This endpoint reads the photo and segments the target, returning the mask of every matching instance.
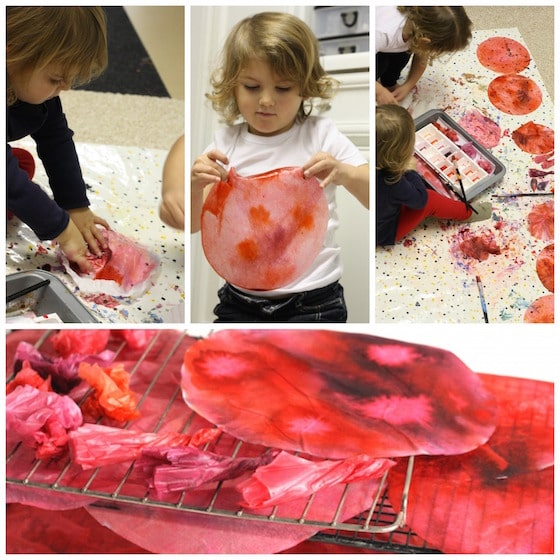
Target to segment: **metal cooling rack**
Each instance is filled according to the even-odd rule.
[[[84,498],[90,498],[94,506],[118,509],[126,505],[132,505],[240,519],[315,527],[319,531],[311,540],[348,546],[401,553],[414,552],[438,552],[423,545],[411,544],[413,538],[415,544],[419,540],[406,526],[407,498],[415,460],[410,456],[403,489],[403,499],[397,512],[388,502],[386,493],[385,474],[369,508],[360,515],[346,521],[340,518],[351,483],[346,485],[338,502],[333,504],[327,516],[322,510],[322,519],[317,519],[309,514],[315,495],[311,495],[300,516],[288,517],[279,514],[277,506],[265,515],[258,514],[240,509],[223,509],[217,505],[223,488],[222,483],[216,483],[211,489],[211,498],[203,505],[189,502],[189,492],[183,492],[178,500],[170,501],[154,499],[147,490],[142,496],[127,491],[127,482],[133,470],[133,461],[112,491],[102,491],[94,489],[96,478],[103,476],[103,470],[111,467],[100,467],[92,470],[86,481],[83,476],[79,484],[65,482],[65,477],[69,470],[76,467],[69,459],[46,483],[37,476],[44,464],[42,460],[35,460],[26,474],[18,477],[10,476],[10,461],[16,462],[19,453],[25,452],[22,443],[7,452],[6,468],[7,474],[7,484],[26,489],[34,489],[72,496],[76,496],[77,502]],[[185,352],[182,348],[190,340],[187,333],[172,332],[177,339],[168,355],[162,360],[157,373],[138,401],[139,406],[150,397],[150,391],[165,373],[167,363],[176,352]],[[168,412],[176,401],[182,400],[179,386],[169,394],[169,401],[162,411],[154,432],[164,426]],[[131,372],[131,376],[140,368],[153,345],[157,344],[159,337],[169,336],[170,331],[160,331],[140,357]],[[35,347],[39,349],[49,336],[48,331],[36,341]],[[119,360],[119,353],[124,347],[124,342],[116,350],[115,362]],[[185,432],[192,421],[193,413],[185,421]],[[236,454],[243,443],[238,441],[232,456]]]

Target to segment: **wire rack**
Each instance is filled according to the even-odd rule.
[[[7,450],[6,473],[7,484],[15,490],[76,501],[76,508],[85,504],[108,508],[122,509],[129,505],[187,512],[205,515],[312,527],[318,529],[312,540],[346,546],[403,553],[433,553],[438,551],[431,549],[406,527],[407,495],[413,472],[414,460],[410,456],[402,494],[402,502],[394,509],[388,500],[384,475],[373,493],[369,507],[359,514],[348,519],[345,507],[357,483],[340,485],[340,494],[329,503],[330,510],[314,507],[315,494],[310,496],[297,513],[278,506],[271,508],[265,512],[244,510],[227,500],[228,485],[223,483],[206,484],[202,493],[188,491],[174,494],[168,499],[156,499],[149,490],[134,483],[134,462],[84,471],[67,457],[54,463],[32,459],[32,451],[19,442]],[[129,366],[133,389],[140,390],[138,404],[140,411],[149,410],[149,426],[144,426],[144,431],[156,432],[162,429],[176,428],[178,419],[182,424],[181,431],[188,433],[200,422],[200,417],[188,409],[182,398],[179,385],[171,372],[176,371],[184,352],[194,340],[188,334],[176,331],[158,331],[146,349],[134,352],[127,349],[124,343],[112,343],[115,354],[114,362],[125,361]],[[49,332],[27,334],[39,350],[49,349]],[[239,454],[245,444],[239,440],[227,445],[233,456]],[[140,372],[146,367],[150,369],[149,379],[142,381]],[[130,429],[139,429],[135,421],[124,426]],[[159,409],[154,415],[154,401]]]

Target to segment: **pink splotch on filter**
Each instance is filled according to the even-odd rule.
[[[547,202],[539,204],[533,207],[527,218],[527,226],[530,233],[536,238],[545,241],[552,241],[554,238],[554,201],[547,201]]]
[[[489,99],[494,106],[505,113],[513,115],[524,115],[532,112],[538,108],[542,102],[542,93],[539,87],[532,79],[516,74],[506,74],[495,78],[489,85],[488,90],[488,95]]]
[[[525,323],[554,323],[554,294],[548,294],[539,298],[529,305],[525,312],[523,319]]]
[[[514,131],[511,136],[517,146],[523,151],[532,154],[548,154],[554,150],[554,130],[544,125],[535,123],[531,120]]]
[[[111,301],[103,302],[104,296],[125,297],[139,297],[152,287],[159,271],[159,259],[156,254],[136,241],[124,235],[113,230],[102,229],[102,233],[107,242],[108,247],[101,256],[87,255],[93,269],[92,273],[84,273],[76,269],[76,265],[69,263],[64,255],[60,256],[67,271],[83,294],[97,294],[102,296],[100,300],[102,304],[111,307]]]
[[[480,261],[484,261],[488,259],[490,255],[501,255],[501,248],[498,244],[495,234],[491,229],[486,228],[475,230],[468,228],[463,228],[454,236],[453,249],[454,253],[460,258],[471,258]]]
[[[185,355],[181,384],[185,400],[191,408],[226,432],[244,441],[291,451],[305,452],[315,457],[337,459],[363,454],[373,457],[395,457],[419,453],[436,454],[462,453],[483,443],[494,429],[494,401],[481,387],[476,377],[456,356],[443,350],[360,334],[318,330],[222,330],[192,345]],[[392,360],[388,358],[389,350],[398,356]]]
[[[427,540],[429,545],[445,553],[476,554],[553,553],[554,528],[553,500],[554,494],[554,387],[552,383],[494,375],[481,375],[482,384],[498,399],[498,426],[488,442],[472,452],[460,456],[416,458],[408,500],[407,524],[419,536]],[[389,501],[396,506],[401,502],[407,461],[400,459],[398,464],[389,471],[388,482]]]
[[[519,73],[529,66],[531,58],[529,52],[522,44],[515,40],[507,37],[491,37],[480,44],[477,49],[477,56],[481,64],[485,67],[496,72],[504,74],[515,73]]]
[[[485,116],[476,109],[472,109],[466,112],[464,116],[460,118],[459,123],[467,132],[485,148],[492,148],[498,145],[501,137],[501,131],[499,125],[491,119]]]
[[[554,292],[554,243],[551,243],[544,248],[540,253],[537,258],[536,268],[537,274],[544,287],[551,292]]]
[[[304,178],[301,168],[282,168],[265,173],[248,177],[241,177],[231,168],[227,180],[216,184],[210,192],[204,204],[201,219],[202,245],[208,262],[221,277],[235,285],[246,289],[267,290],[284,286],[300,277],[311,265],[324,244],[328,220],[328,207],[325,193],[315,178]]]

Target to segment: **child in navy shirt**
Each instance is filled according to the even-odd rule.
[[[463,201],[454,200],[426,187],[424,181],[416,170],[414,157],[415,131],[414,121],[405,108],[395,104],[385,104],[376,107],[376,246],[393,245],[404,237],[428,217],[461,221],[478,221],[490,218],[492,209],[490,203],[473,203],[469,209]]]
[[[34,163],[29,153],[7,145],[7,209],[29,226],[41,240],[55,240],[69,259],[85,271],[89,270],[88,251],[99,255],[106,244],[98,225],[108,228],[108,223],[90,210],[86,190],[70,129],[62,109],[59,93],[77,84],[89,81],[103,71],[107,63],[107,40],[105,16],[102,8],[90,7],[7,7],[7,143],[30,135],[36,143],[37,151],[46,171],[53,197],[32,181]]]

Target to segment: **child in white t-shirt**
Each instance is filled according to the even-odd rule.
[[[376,30],[375,34],[376,48],[376,101],[378,105],[392,103],[401,103],[415,86],[430,62],[444,54],[456,52],[466,48],[471,38],[471,30],[472,24],[463,6],[376,6]],[[397,82],[410,59],[412,59],[408,72],[403,82]]]
[[[264,12],[245,19],[235,26],[226,40],[221,67],[212,80],[213,92],[207,95],[216,111],[223,117],[229,126],[217,132],[211,145],[194,162],[191,172],[191,232],[200,230],[201,214],[205,191],[226,178],[231,166],[239,176],[249,176],[284,167],[301,167],[305,176],[317,178],[327,197],[329,217],[325,241],[319,254],[309,269],[289,285],[271,290],[242,289],[227,282],[219,291],[220,302],[214,310],[219,322],[345,322],[347,316],[342,287],[339,283],[342,272],[339,249],[334,234],[337,226],[335,190],[341,184],[365,206],[369,207],[369,165],[356,147],[336,127],[330,119],[311,115],[313,99],[328,99],[333,95],[336,82],[326,74],[319,61],[317,41],[308,26],[297,17],[284,13]]]

